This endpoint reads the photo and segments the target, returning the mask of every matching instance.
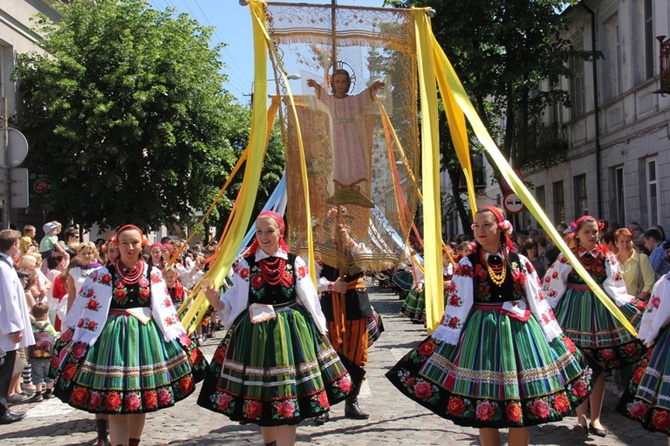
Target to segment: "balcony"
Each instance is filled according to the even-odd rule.
[[[555,122],[550,123],[538,123],[530,129],[533,132],[525,138],[526,142],[522,147],[518,147],[517,154],[517,165],[523,170],[538,168],[547,168],[565,161],[568,150],[565,127],[561,123]]]
[[[666,94],[670,93],[670,38],[666,39],[666,36],[658,36],[657,39],[660,44],[660,65],[659,63],[660,71],[659,82],[660,86],[659,90],[654,91],[654,93],[662,94]]]

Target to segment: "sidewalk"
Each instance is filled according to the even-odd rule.
[[[368,421],[356,421],[343,418],[343,404],[336,405],[331,412],[331,421],[322,426],[316,426],[309,420],[299,425],[297,446],[365,446],[479,445],[478,430],[460,427],[431,413],[400,394],[384,377],[385,372],[412,347],[425,336],[425,328],[400,316],[399,310],[402,303],[395,294],[372,288],[371,298],[375,309],[382,315],[386,331],[369,351],[368,379],[364,385],[359,399],[361,408],[371,413]],[[148,414],[141,446],[166,445],[215,445],[238,446],[263,445],[259,430],[255,425],[240,425],[196,405],[197,396],[193,395],[172,408]],[[28,412],[24,420],[13,424],[0,426],[0,444],[15,446],[67,446],[90,445],[96,437],[93,415],[73,409],[56,399],[37,403],[14,406],[12,410]],[[612,380],[608,378],[602,421],[610,433],[606,438],[581,436],[571,430],[577,419],[571,417],[560,423],[547,424],[531,428],[531,444],[567,446],[578,445],[667,445],[666,436],[645,431],[637,424],[615,413],[616,389]],[[210,358],[224,334],[218,331],[216,337],[203,344],[203,351]]]

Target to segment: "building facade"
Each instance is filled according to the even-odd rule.
[[[548,125],[558,123],[568,143],[568,161],[551,168],[523,173],[525,178],[534,187],[533,192],[548,216],[555,224],[573,221],[586,214],[623,225],[636,221],[646,228],[655,224],[670,226],[670,96],[659,94],[660,46],[657,36],[670,35],[670,7],[667,0],[588,0],[565,11],[572,24],[565,35],[577,49],[599,51],[603,56],[594,61],[573,60],[569,62],[574,77],[564,81],[563,88],[570,92],[572,107],[547,111],[545,118]]]

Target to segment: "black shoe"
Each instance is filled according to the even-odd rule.
[[[10,410],[7,410],[4,415],[0,418],[0,425],[9,424],[22,420],[25,416],[25,413],[17,413]]]
[[[345,404],[345,418],[361,420],[369,419],[369,414],[364,412],[359,408],[357,398],[352,401],[347,401]]]
[[[324,412],[326,413],[323,413],[314,418],[314,424],[318,426],[325,424],[329,419],[329,412]]]
[[[603,428],[596,428],[591,424],[590,423],[588,430],[590,434],[595,435],[600,437],[604,437],[606,436],[608,432]]]

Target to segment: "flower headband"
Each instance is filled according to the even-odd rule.
[[[133,229],[138,231],[140,233],[142,240],[141,246],[144,247],[148,245],[148,240],[145,236],[142,230],[138,226],[131,224],[127,224],[125,225],[124,225],[118,229],[115,235],[118,241],[118,239],[119,235],[123,232],[127,230]]]
[[[502,230],[505,235],[509,236],[513,231],[513,226],[510,221],[505,218],[500,210],[496,207],[486,205],[488,206],[482,206],[478,211],[488,211],[492,213],[495,217],[498,223],[498,227]],[[474,231],[475,225],[472,223],[471,227]]]
[[[604,222],[598,220],[594,217],[589,215],[581,216],[577,221],[569,223],[569,228],[573,230],[570,232],[576,232],[580,228],[583,223],[588,222],[594,222],[598,225],[598,230],[600,231],[604,230],[605,226]]]

